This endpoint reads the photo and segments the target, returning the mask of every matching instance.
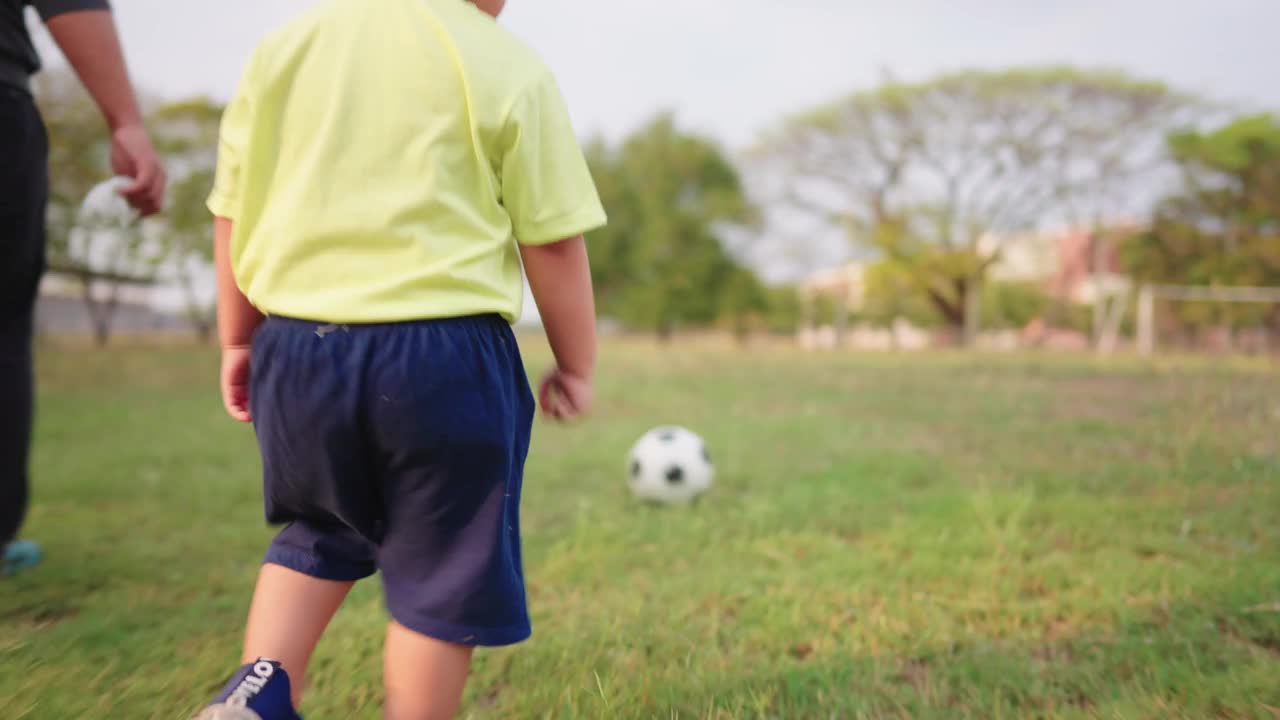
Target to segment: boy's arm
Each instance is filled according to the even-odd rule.
[[[254,332],[264,317],[248,300],[236,284],[231,265],[230,243],[234,226],[231,220],[219,216],[215,221],[215,268],[217,283],[217,306],[219,337],[222,349],[222,361],[220,384],[225,409],[233,419],[243,422],[251,422],[249,394],[251,344]]]
[[[265,317],[251,304],[238,287],[232,270],[230,246],[234,225],[231,219],[217,217],[214,226],[214,255],[217,284],[217,307],[219,338],[223,349],[246,349],[250,346],[254,332]]]
[[[569,419],[589,412],[592,400],[591,386],[593,381],[597,351],[595,306],[588,257],[584,238],[580,236],[549,244],[520,246],[525,269],[557,366],[540,388],[540,399],[545,412],[558,419]]]
[[[608,222],[585,157],[580,147],[565,103],[554,77],[544,67],[528,84],[510,110],[502,138],[504,145],[501,172],[503,205],[511,219],[515,238],[520,246],[523,262],[557,366],[542,382],[539,394],[543,413],[559,420],[571,419],[590,411],[596,355],[596,324],[591,275],[583,234]]]
[[[83,0],[78,3],[34,3],[46,19],[46,25],[55,41],[99,107],[111,131],[112,142],[111,161],[114,172],[132,178],[134,182],[121,192],[144,215],[154,214],[162,207],[165,185],[165,172],[144,127],[138,103],[128,75],[113,17],[105,2]]]

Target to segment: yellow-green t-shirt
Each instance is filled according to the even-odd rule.
[[[215,215],[235,220],[230,257],[238,285],[252,303],[265,313],[340,323],[387,322],[496,312],[512,321],[520,316],[524,285],[517,244],[542,244],[573,237],[603,225],[606,219],[555,79],[535,54],[466,0],[331,0],[266,39],[254,53],[223,119],[215,186],[207,205]]]

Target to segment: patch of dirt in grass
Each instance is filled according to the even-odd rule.
[[[1043,628],[1043,639],[1056,651],[1062,651],[1065,646],[1063,641],[1076,635],[1079,629],[1075,624],[1059,615],[1046,621]]]
[[[1076,655],[1074,647],[1069,643],[1061,641],[1049,641],[1031,648],[1030,655],[1038,661],[1047,665],[1072,662]],[[1047,632],[1046,636],[1052,634]]]
[[[807,642],[803,642],[792,646],[787,653],[795,660],[803,662],[813,655],[814,651],[814,644]]]
[[[1069,695],[1067,701],[1073,707],[1084,710],[1089,710],[1097,706],[1095,701],[1089,697],[1081,690],[1075,689]]]
[[[921,691],[927,686],[931,671],[928,661],[922,658],[911,658],[904,662],[900,671],[895,677],[896,681],[909,685],[917,691]]]
[[[1221,634],[1237,644],[1244,646],[1252,652],[1265,654],[1276,660],[1280,660],[1280,637],[1251,637],[1242,633],[1228,621],[1220,619],[1216,624],[1217,628]]]
[[[497,705],[500,698],[509,688],[508,683],[499,682],[476,696],[472,702],[476,707],[483,708],[491,708]]]
[[[0,621],[28,626],[29,630],[47,627],[76,617],[79,613],[79,607],[67,603],[33,606],[21,606],[0,614]]]
[[[1152,388],[1136,379],[1120,377],[1095,377],[1091,378],[1076,378],[1055,382],[1050,387],[1054,396],[1050,411],[1052,416],[1063,419],[1110,421],[1132,420],[1141,416],[1143,405],[1153,397]]]

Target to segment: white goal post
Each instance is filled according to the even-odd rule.
[[[1137,340],[1139,352],[1143,355],[1151,355],[1155,350],[1156,340],[1155,317],[1155,304],[1158,299],[1181,301],[1202,301],[1228,303],[1255,303],[1280,304],[1280,287],[1231,287],[1209,286],[1145,285],[1139,288],[1137,314]]]

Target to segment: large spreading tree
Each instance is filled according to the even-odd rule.
[[[980,289],[1006,238],[1053,223],[1104,223],[1110,216],[1133,212],[1145,202],[1139,179],[1161,170],[1163,136],[1193,113],[1198,103],[1161,85],[1117,73],[1056,68],[951,73],[920,83],[889,82],[791,118],[765,137],[751,164],[772,198],[843,231],[848,242],[861,249],[870,249],[895,262],[944,321],[970,339],[977,330]]]

